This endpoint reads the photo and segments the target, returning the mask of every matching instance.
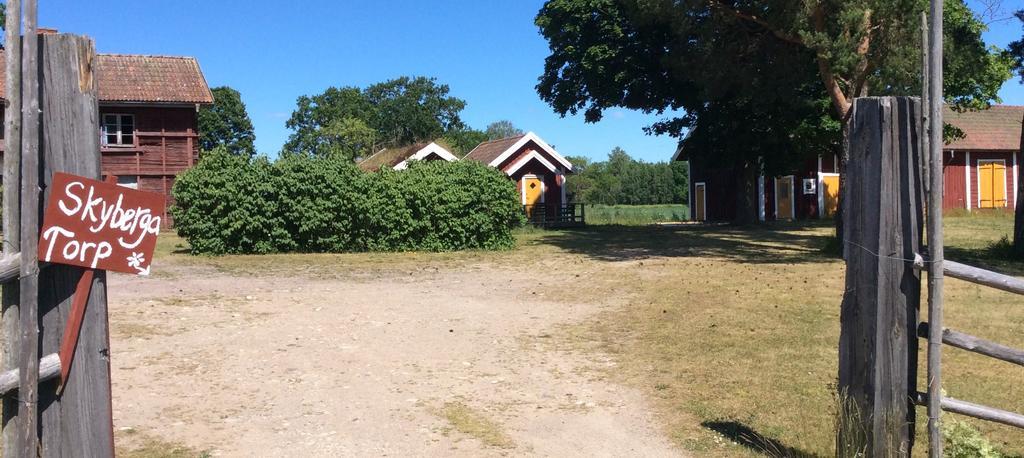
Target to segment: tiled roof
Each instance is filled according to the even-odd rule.
[[[467,154],[464,158],[481,162],[485,164],[489,164],[526,135],[518,136],[484,142],[479,145]]]
[[[95,61],[96,65],[95,72],[97,80],[100,101],[105,102],[180,103],[196,103],[207,104],[213,102],[213,97],[196,59],[191,57],[109,54],[98,54]],[[4,84],[4,66],[0,64],[0,98],[6,95]],[[3,58],[3,51],[0,49],[0,62]]]
[[[943,148],[947,150],[998,151],[1015,151],[1020,149],[1022,130],[1022,119],[1024,119],[1024,106],[995,105],[986,110],[958,113],[946,108],[944,114],[944,121],[948,124],[955,126],[964,132],[966,138],[955,140]]]
[[[375,171],[379,170],[381,166],[394,167],[427,146],[425,142],[402,147],[384,149],[374,154],[359,162],[357,166],[366,171]]]

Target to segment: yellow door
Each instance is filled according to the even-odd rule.
[[[838,209],[839,197],[839,175],[827,175],[822,177],[822,181],[824,201],[824,215],[827,217],[831,217],[835,215]]]
[[[775,190],[776,200],[776,220],[794,219],[792,202],[793,198],[793,176],[776,178],[776,186]]]
[[[980,200],[979,208],[1001,208],[1005,207],[1007,203],[1006,194],[1006,178],[1005,163],[1002,161],[978,161],[978,173]]]
[[[706,211],[705,207],[706,199],[705,192],[706,194],[705,184],[695,184],[694,201],[694,209],[695,221],[706,221]]]
[[[544,192],[543,178],[535,176],[527,176],[522,179],[523,193],[523,204],[526,208],[527,216],[532,219],[537,209],[537,215],[541,215],[544,211],[542,208],[538,209],[538,205],[542,204],[544,200]]]

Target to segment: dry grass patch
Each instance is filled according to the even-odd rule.
[[[436,414],[447,420],[453,429],[476,439],[487,446],[499,448],[513,448],[515,445],[511,438],[503,431],[501,425],[461,402],[447,402]]]
[[[171,443],[131,428],[117,430],[115,437],[116,456],[124,458],[206,458],[211,456],[209,452],[196,450],[181,444]]]
[[[831,456],[834,452],[834,419],[840,306],[845,277],[843,262],[819,253],[833,231],[828,225],[782,226],[744,230],[729,228],[620,228],[612,233],[596,230],[573,241],[563,235],[552,235],[549,242],[604,264],[574,292],[573,300],[622,302],[589,322],[566,330],[575,348],[613,355],[618,364],[615,368],[594,368],[607,376],[644,390],[671,439],[686,449],[705,455]],[[947,325],[1019,348],[1024,347],[1024,308],[1019,297],[949,279],[947,286]],[[943,355],[947,378],[944,386],[951,396],[1024,412],[1024,371],[1020,367],[948,348]],[[1013,224],[1011,219],[986,216],[977,227],[969,218],[951,219],[949,243],[980,250]],[[1024,435],[1019,430],[989,423],[970,421],[1007,453],[1024,453]],[[926,443],[926,436],[919,436],[918,444]]]

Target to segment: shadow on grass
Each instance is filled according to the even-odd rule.
[[[762,435],[748,426],[735,421],[707,421],[700,424],[704,427],[719,433],[732,441],[763,455],[780,458],[795,458],[816,457],[820,456],[799,449],[787,446],[779,441]]]
[[[1024,276],[1024,261],[1012,259],[1011,255],[1005,249],[1001,249],[997,247],[991,247],[979,249],[971,249],[948,245],[944,247],[944,257],[945,259],[980,268],[989,270],[1008,275],[1017,276]]]
[[[828,243],[831,233],[829,224],[816,222],[800,224],[775,224],[745,227],[704,225],[659,225],[647,226],[597,225],[551,232],[541,237],[542,241],[570,252],[605,261],[623,261],[643,259],[655,256],[664,257],[715,257],[751,263],[787,263],[832,262],[834,258],[824,254],[822,250]]]

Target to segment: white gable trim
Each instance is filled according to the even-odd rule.
[[[568,171],[573,171],[573,166],[562,156],[533,132],[529,132],[517,142],[488,164],[493,167],[497,167],[531,140],[535,142],[542,150],[548,154],[563,166]]]
[[[457,157],[446,149],[433,142],[428,145],[395,166],[394,165],[394,170],[405,170],[409,165],[409,161],[421,160],[433,154],[437,155],[449,162],[456,161]]]
[[[551,171],[557,173],[558,173],[557,167],[549,161],[542,155],[535,150],[531,150],[528,154],[523,157],[509,168],[505,173],[510,176],[527,164],[530,160],[535,159]]]

